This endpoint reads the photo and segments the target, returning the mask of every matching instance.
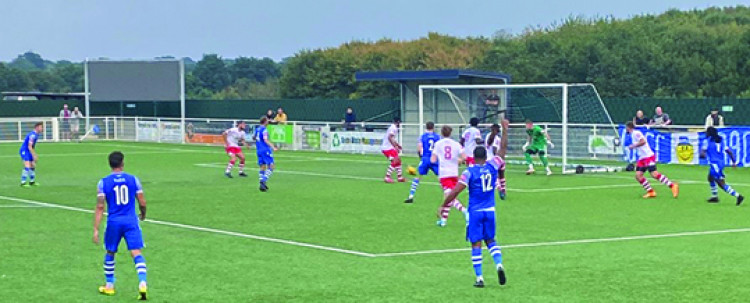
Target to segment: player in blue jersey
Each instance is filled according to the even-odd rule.
[[[706,158],[709,165],[708,181],[711,189],[711,196],[708,200],[709,203],[719,203],[717,184],[728,194],[736,198],[736,205],[740,207],[745,197],[735,191],[732,187],[726,184],[725,177],[723,171],[725,164],[725,160],[724,153],[728,155],[732,162],[733,167],[737,167],[737,163],[734,154],[729,147],[726,146],[716,128],[712,127],[708,127],[706,131],[707,141],[703,147],[701,153],[701,157]]]
[[[147,271],[145,259],[141,253],[144,243],[138,220],[144,221],[146,216],[146,202],[141,184],[138,178],[123,171],[124,163],[124,155],[118,151],[109,154],[109,164],[113,172],[99,181],[97,193],[97,203],[95,211],[93,243],[99,244],[99,226],[106,206],[108,213],[104,240],[106,252],[103,265],[106,281],[104,286],[99,287],[99,292],[110,296],[115,294],[114,284],[115,256],[120,242],[123,237],[133,258],[139,281],[139,290],[138,299],[147,300],[147,283],[146,279]],[[136,215],[135,206],[136,199],[140,210],[140,217]]]
[[[417,149],[418,149],[418,153],[421,159],[418,169],[418,176],[413,179],[408,199],[403,202],[408,203],[413,203],[414,196],[420,181],[420,177],[427,175],[431,171],[436,175],[438,175],[439,164],[430,161],[434,144],[442,138],[434,132],[434,122],[426,122],[426,131],[420,138]]]
[[[488,160],[486,149],[482,146],[477,146],[473,153],[475,165],[467,168],[462,174],[458,184],[445,199],[446,202],[454,200],[465,188],[469,188],[469,201],[468,208],[469,216],[466,234],[466,239],[472,243],[472,262],[476,277],[475,287],[484,288],[484,280],[482,274],[482,241],[484,241],[495,263],[500,285],[505,285],[507,281],[502,259],[501,251],[495,240],[496,227],[495,208],[495,190],[497,183],[499,169],[504,164],[502,159],[496,156]]]
[[[253,139],[256,143],[256,152],[258,160],[259,170],[260,191],[265,192],[269,189],[266,183],[273,173],[275,166],[273,155],[273,152],[278,150],[270,140],[268,135],[267,126],[269,121],[266,117],[262,117],[260,121],[260,126],[255,129]]]
[[[34,126],[34,130],[27,134],[19,151],[20,156],[24,164],[24,168],[21,177],[21,186],[28,187],[38,185],[35,178],[36,174],[35,170],[38,159],[38,155],[35,148],[39,136],[43,129],[43,125],[41,122],[37,122]]]

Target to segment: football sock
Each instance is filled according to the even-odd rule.
[[[35,172],[35,167],[31,167],[29,173],[30,171],[30,182],[34,182],[35,180],[36,175]]]
[[[441,206],[441,211],[440,216],[441,220],[446,221],[449,215],[450,211],[450,207],[448,206]]]
[[[653,190],[650,184],[646,178],[640,178],[642,179],[638,180],[639,182],[647,192],[649,192]]]
[[[245,160],[240,160],[240,162],[238,166],[239,172],[242,173],[244,172],[245,164]]]
[[[524,153],[526,164],[527,164],[531,167],[529,168],[533,168],[532,165],[533,164],[531,154],[527,152]]]
[[[464,206],[463,207],[462,203],[457,199],[451,203],[451,207],[452,206],[458,210],[462,212],[464,212],[466,210]]]
[[[399,164],[396,168],[397,176],[400,180],[403,177],[402,172],[402,166],[400,165]]]
[[[711,197],[718,197],[718,187],[716,183],[717,182],[711,181],[709,183],[711,191]]]
[[[115,281],[114,273],[115,269],[115,257],[116,256],[105,253],[104,262],[103,266],[107,287],[112,288]]]
[[[266,168],[265,175],[265,179],[267,180],[271,178],[269,177],[271,177],[273,173],[273,169],[269,168],[267,170]]]
[[[549,166],[548,159],[546,155],[542,155],[544,156],[540,156],[540,160],[542,161],[543,165],[545,168],[549,168]]]
[[[134,262],[138,277],[140,283],[146,283],[147,275],[147,270],[145,258],[141,255],[139,255],[134,257]]]
[[[389,165],[386,171],[386,175],[385,176],[386,178],[390,178],[394,169],[394,167],[391,163],[391,165]]]
[[[501,191],[505,191],[506,189],[506,180],[504,177],[499,180],[499,186]]]
[[[479,248],[472,247],[472,262],[476,277],[481,279],[482,275],[482,251],[481,247]]]
[[[419,186],[420,179],[419,177],[415,177],[412,182],[411,187],[409,194],[409,197],[410,199],[414,197],[416,191],[418,186]]]
[[[493,260],[497,267],[499,267],[502,263],[502,256],[500,247],[495,243],[497,242],[493,242],[488,244],[488,249],[493,259]]]
[[[669,186],[667,187],[672,187],[673,185],[673,183],[664,175],[660,173],[653,177],[658,180],[663,184]]]
[[[730,195],[735,197],[739,195],[732,187],[727,184],[725,184],[723,188],[724,191]]]
[[[260,182],[264,182],[268,179],[266,179],[266,175],[265,170],[259,170],[259,178]]]
[[[235,160],[230,160],[225,171],[225,173],[227,173],[231,172],[232,169],[235,163]]]
[[[21,179],[21,184],[26,183],[28,177],[30,173],[30,168],[23,167],[25,168],[22,170]]]

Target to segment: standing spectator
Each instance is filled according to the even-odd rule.
[[[69,140],[70,138],[70,126],[69,121],[71,117],[72,112],[68,109],[68,105],[64,104],[62,109],[59,114],[59,118],[61,119],[61,126],[60,130],[62,137],[63,140]]]
[[[671,125],[672,121],[667,113],[664,113],[661,107],[656,107],[655,110],[655,114],[650,124],[651,125],[660,126],[664,126]]]
[[[278,108],[276,116],[273,120],[277,123],[275,124],[286,124],[287,120],[287,115],[282,108]]]
[[[74,139],[78,139],[80,126],[80,121],[83,117],[82,113],[80,112],[78,107],[74,107],[70,117],[70,127],[73,140]]]
[[[714,127],[723,127],[725,126],[724,121],[724,117],[719,114],[719,110],[715,107],[706,118],[705,124],[706,128],[713,126]]]
[[[638,110],[635,117],[633,119],[633,124],[637,126],[649,125],[651,121],[650,120],[650,119],[645,117],[643,112],[642,110]]]
[[[344,121],[344,125],[346,129],[347,130],[352,131],[355,129],[354,124],[356,121],[356,115],[351,107],[347,107]]]

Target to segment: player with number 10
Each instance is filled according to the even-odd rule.
[[[124,163],[124,155],[118,151],[110,153],[108,158],[112,173],[99,181],[97,191],[97,202],[95,212],[93,242],[99,244],[99,228],[106,203],[106,208],[108,212],[104,241],[106,251],[103,265],[106,281],[104,286],[99,287],[99,292],[105,295],[115,295],[114,283],[115,257],[120,242],[123,237],[133,258],[139,281],[139,288],[138,299],[147,300],[146,264],[145,259],[141,253],[144,243],[139,222],[145,220],[146,212],[146,202],[141,184],[138,178],[123,171]],[[136,215],[135,208],[136,198],[139,205],[140,213],[140,218]]]

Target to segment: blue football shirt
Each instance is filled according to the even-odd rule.
[[[27,134],[19,151],[22,152],[26,151],[25,152],[29,153],[30,151],[28,147],[30,142],[32,146],[34,149],[38,139],[38,134],[34,131],[32,131]]]
[[[722,142],[716,142],[709,138],[707,142],[705,147],[707,160],[709,164],[716,164],[724,167],[725,161],[725,152],[728,148],[725,144],[723,139]]]
[[[496,186],[498,174],[498,170],[501,164],[498,157],[493,157],[485,162],[483,165],[475,165],[466,169],[461,176],[459,182],[467,186],[469,191],[469,202],[468,211],[495,211],[495,195],[494,191]]]
[[[423,148],[422,155],[422,159],[427,159],[427,163],[431,157],[433,148],[435,143],[441,139],[440,136],[433,132],[427,131],[419,138]]]
[[[258,126],[257,128],[256,126],[254,133],[254,137],[256,141],[256,152],[259,154],[269,152],[271,151],[270,146],[264,141],[268,138],[268,134],[267,129],[265,126]]]
[[[105,196],[107,203],[108,221],[129,222],[138,222],[138,217],[135,210],[135,205],[137,203],[136,195],[143,192],[141,184],[138,178],[132,175],[122,172],[118,172],[110,175],[101,179],[98,184],[98,196]]]

